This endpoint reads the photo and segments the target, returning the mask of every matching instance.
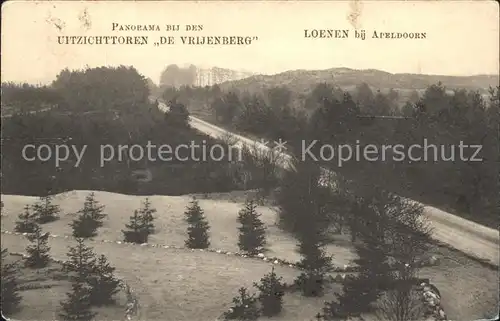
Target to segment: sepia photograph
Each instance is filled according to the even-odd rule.
[[[497,1],[374,1],[26,1],[14,0],[2,2],[1,63],[1,312],[4,320],[21,321],[499,321],[500,207],[500,52],[499,5]]]

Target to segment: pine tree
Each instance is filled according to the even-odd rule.
[[[93,237],[97,235],[97,229],[100,223],[92,218],[91,213],[87,208],[82,209],[84,210],[79,211],[80,215],[74,220],[69,224],[72,228],[72,235],[76,238],[89,238]]]
[[[16,312],[22,298],[19,294],[19,291],[17,277],[17,269],[14,263],[6,263],[7,249],[2,249],[1,252],[1,296],[0,296],[2,313],[6,316]]]
[[[372,311],[372,303],[378,301],[383,292],[392,290],[396,284],[405,284],[413,282],[416,267],[422,255],[427,252],[429,233],[425,222],[422,218],[423,208],[419,205],[379,189],[363,192],[369,196],[355,198],[358,221],[354,229],[360,240],[354,245],[358,258],[353,261],[361,269],[356,276],[350,276],[344,281],[342,294],[336,294],[337,302],[333,302],[325,307],[325,314],[331,317],[338,316],[356,316],[362,313]]]
[[[282,282],[282,277],[277,277],[273,267],[271,273],[267,274],[261,279],[260,284],[254,283],[254,286],[260,290],[258,298],[261,304],[261,311],[264,316],[271,317],[277,315],[281,312],[283,303],[284,289],[284,285]]]
[[[134,215],[130,217],[130,223],[126,225],[127,231],[121,231],[124,235],[124,241],[127,242],[137,243],[138,244],[147,243],[148,239],[148,235],[147,230],[144,226],[140,215],[138,210],[134,210]]]
[[[90,290],[87,284],[81,279],[75,279],[72,284],[72,292],[67,293],[67,300],[62,302],[61,303],[62,312],[58,315],[65,321],[92,321],[97,314],[91,310],[90,294]]]
[[[347,276],[344,281],[342,294],[336,293],[335,295],[337,299],[336,301],[326,302],[323,311],[323,316],[324,320],[333,321],[359,317],[362,313],[371,312],[371,303],[376,301],[379,297],[381,292],[377,287],[373,287],[373,280],[368,277],[365,273],[362,273],[358,276]]]
[[[74,280],[80,280],[84,282],[88,282],[94,273],[96,264],[96,260],[95,255],[92,248],[86,246],[83,238],[76,238],[77,245],[70,247],[68,253],[67,252],[68,260],[63,263],[63,271],[69,273],[73,273],[71,278]]]
[[[254,295],[249,295],[247,289],[242,286],[239,290],[239,297],[233,298],[233,306],[223,315],[225,320],[241,320],[250,321],[257,320],[259,316],[259,311],[257,305],[257,300]]]
[[[35,215],[37,223],[42,224],[52,222],[58,219],[58,215],[60,212],[59,206],[52,204],[51,196],[43,196],[45,197],[40,197],[39,202],[33,206],[34,215]]]
[[[97,235],[97,229],[103,225],[102,221],[107,215],[103,213],[104,206],[100,205],[95,199],[95,195],[93,191],[87,196],[82,209],[78,211],[79,216],[70,224],[72,228],[73,232],[73,236],[77,238],[88,238],[93,237]]]
[[[140,210],[140,215],[142,223],[148,234],[149,235],[154,233],[154,216],[153,216],[157,211],[156,209],[151,207],[151,203],[148,198],[146,198],[142,205],[143,206]]]
[[[387,262],[387,256],[384,250],[385,239],[387,227],[387,223],[380,212],[376,208],[374,200],[356,197],[352,208],[357,211],[357,221],[355,225],[352,225],[352,233],[356,233],[359,239],[354,246],[356,252],[358,256],[354,261],[360,270],[358,274],[354,276],[349,276],[344,280],[342,292],[336,294],[337,302],[331,302],[326,304],[324,311],[327,320],[333,320],[337,317],[356,317],[361,313],[370,312],[372,309],[372,303],[378,300],[378,299],[390,281],[390,267]],[[382,208],[381,204],[377,204]]]
[[[185,243],[187,247],[192,248],[208,248],[210,245],[208,232],[210,228],[203,211],[199,205],[197,200],[194,199],[191,203],[187,208],[185,213],[186,221],[188,224],[188,239]]]
[[[298,240],[298,251],[302,258],[297,265],[304,270],[296,279],[295,283],[301,290],[304,296],[313,297],[321,296],[324,294],[325,278],[327,273],[331,271],[332,256],[327,256],[324,248],[327,243],[326,230],[327,224],[320,218],[324,217],[325,203],[322,199],[323,195],[319,194],[309,195],[309,200],[308,207],[301,210],[305,213],[312,213],[308,219],[303,218],[299,227],[296,233]]]
[[[277,199],[280,209],[279,219],[281,227],[293,233],[299,241],[298,250],[302,257],[299,265],[304,271],[295,279],[295,284],[305,296],[322,296],[325,283],[326,273],[330,271],[332,258],[326,255],[324,247],[329,240],[326,236],[331,222],[328,205],[331,200],[331,191],[329,187],[320,184],[320,180],[323,178],[321,168],[311,160],[295,161],[293,166],[297,171],[287,171],[281,185],[281,189]]]
[[[91,295],[90,299],[92,305],[100,306],[104,305],[108,305],[114,303],[114,299],[113,297],[119,290],[118,286],[119,286],[120,281],[113,276],[115,268],[110,265],[104,255],[101,255],[98,259],[94,270],[93,275],[90,279],[89,283],[91,287]]]
[[[25,261],[25,266],[32,268],[43,268],[49,264],[50,256],[49,254],[50,248],[48,245],[48,238],[50,234],[49,232],[42,234],[42,230],[39,225],[35,225],[34,232],[27,235],[27,237],[32,244],[27,247],[26,249],[28,256]]]
[[[26,205],[23,213],[19,214],[18,218],[20,219],[16,222],[15,231],[19,233],[33,233],[35,230],[36,220],[35,222],[35,217],[30,211],[30,206]]]
[[[262,251],[266,242],[265,237],[265,228],[264,224],[260,219],[260,214],[256,212],[256,203],[252,200],[247,200],[245,203],[245,208],[240,211],[238,215],[238,222],[241,224],[238,245],[241,251],[244,251],[251,254],[256,254]]]
[[[84,203],[84,207],[80,212],[84,211],[89,214],[90,217],[96,222],[97,226],[98,227],[102,227],[103,223],[103,219],[107,217],[107,216],[108,215],[103,212],[105,206],[104,205],[100,205],[98,201],[95,200],[95,194],[96,193],[92,192],[86,197],[86,199]]]
[[[326,275],[331,269],[331,265],[332,257],[327,256],[324,249],[324,242],[320,234],[310,234],[310,237],[302,237],[299,241],[298,249],[302,257],[301,261],[298,264],[304,271],[296,278],[295,283],[301,290],[304,296],[313,297],[323,296],[324,292],[325,280]]]

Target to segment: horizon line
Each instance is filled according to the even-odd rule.
[[[371,68],[358,69],[350,67],[332,67],[320,69],[310,69],[302,68],[290,69],[282,71],[269,73],[260,72],[256,72],[244,69],[240,69],[217,66],[198,66],[195,64],[178,64],[172,63],[165,66],[174,65],[176,65],[183,69],[188,68],[183,66],[195,65],[197,69],[206,69],[219,68],[239,72],[252,74],[251,76],[242,78],[240,80],[257,76],[274,76],[292,72],[302,71],[317,72],[335,70],[340,70],[342,69],[352,71],[374,71],[386,73],[392,75],[411,75],[437,77],[454,77],[458,78],[477,77],[495,77],[500,78],[500,71],[497,73],[490,73],[470,74],[466,75],[462,74],[441,74],[425,73],[403,72],[392,72],[381,69]],[[73,68],[65,67],[60,69],[59,72],[65,69],[72,71],[108,67],[116,67],[123,66],[135,68],[139,73],[147,79],[151,79],[155,83],[152,78],[148,76],[138,68],[132,64],[128,65],[124,64],[110,64],[106,65],[100,65],[91,67],[77,68]],[[3,80],[4,76],[2,75],[1,83],[6,83],[10,82],[15,83],[40,84],[43,83],[48,84],[55,80],[55,78],[40,80],[23,80],[19,81],[9,80]],[[165,70],[165,67],[160,74]]]

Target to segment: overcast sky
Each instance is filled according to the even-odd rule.
[[[270,74],[296,69],[325,69],[335,67],[346,67],[356,69],[379,69],[394,73],[417,73],[450,75],[499,74],[499,6],[493,1],[474,1],[404,2],[386,1],[336,2],[269,2],[265,3],[251,2],[97,2],[12,2],[2,5],[2,81],[44,82],[53,79],[63,67],[72,69],[105,65],[133,65],[143,74],[158,82],[161,71],[168,64],[194,64],[200,66],[214,66]],[[149,37],[149,45],[61,45],[57,43],[57,36],[122,36],[139,35]],[[239,35],[257,36],[258,40],[247,46],[188,46],[180,44],[179,36],[225,36]],[[304,39],[304,29],[350,29],[350,39]],[[157,24],[162,28],[162,32],[120,32],[111,30],[113,22],[121,24]],[[426,32],[427,39],[371,39],[373,32]],[[205,26],[203,32],[163,32],[166,24],[193,24]],[[160,36],[175,36],[178,44],[156,47],[152,44]],[[367,30],[367,40],[353,39],[354,28]],[[354,25],[349,17],[357,14]]]

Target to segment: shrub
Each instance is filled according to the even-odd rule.
[[[151,203],[148,198],[146,198],[142,205],[142,207],[139,211],[140,217],[142,222],[141,222],[148,235],[154,233],[154,223],[153,225],[154,218],[153,213],[154,215],[157,211],[156,209],[151,207]]]
[[[27,237],[32,244],[27,247],[26,249],[28,256],[25,261],[25,266],[31,268],[42,268],[48,265],[50,260],[50,256],[49,254],[50,248],[48,245],[49,232],[43,234],[41,229],[39,225],[35,225],[35,229],[33,233],[28,234]]]
[[[67,293],[67,300],[61,302],[61,306],[62,310],[59,315],[63,320],[72,321],[89,321],[93,320],[97,313],[91,311],[90,290],[87,284],[82,280],[77,279],[73,282],[72,287],[72,292]]]
[[[128,230],[122,232],[124,235],[124,241],[138,244],[147,243],[148,239],[148,235],[147,230],[144,225],[138,210],[134,210],[134,215],[130,217],[130,223],[125,225]]]
[[[85,213],[89,215],[92,219],[92,220],[96,222],[97,226],[98,227],[102,227],[103,223],[103,219],[107,217],[107,214],[103,213],[104,205],[100,205],[98,201],[95,200],[95,193],[93,192],[87,196],[85,201],[84,203],[84,207],[80,212],[80,213],[85,211]]]
[[[42,224],[52,222],[60,218],[57,216],[60,212],[59,206],[52,204],[51,196],[46,196],[44,197],[40,197],[39,202],[33,206],[34,215],[37,223]]]
[[[77,274],[71,277],[72,280],[79,279],[84,280],[82,281],[87,282],[95,269],[96,261],[95,254],[91,248],[86,246],[83,238],[77,238],[76,241],[78,243],[74,246],[69,248],[67,255],[69,259],[63,263],[63,272],[72,272]]]
[[[20,290],[17,278],[17,269],[14,263],[6,263],[5,260],[8,254],[6,249],[1,249],[1,297],[0,295],[1,302],[2,314],[9,315],[17,311],[19,305],[22,298],[19,294],[19,290]]]
[[[94,220],[90,217],[88,213],[82,212],[79,217],[69,224],[72,228],[72,233],[73,237],[78,238],[88,238],[96,236],[97,232],[98,222]]]
[[[19,233],[33,233],[35,230],[36,220],[36,216],[32,213],[30,211],[30,206],[26,205],[23,213],[19,214],[18,218],[20,220],[16,221],[16,225],[14,230]]]
[[[91,287],[91,293],[90,300],[92,305],[100,306],[105,305],[113,304],[114,300],[113,296],[119,291],[119,285],[120,281],[114,277],[115,268],[110,265],[104,255],[101,255],[98,259],[96,264],[92,275],[89,279],[89,283]]]
[[[258,298],[261,304],[261,311],[263,315],[269,317],[277,315],[281,312],[283,303],[284,289],[284,285],[281,277],[277,277],[273,266],[271,273],[267,274],[261,279],[260,284],[254,283],[254,286],[258,288],[260,291]]]
[[[239,288],[239,297],[233,298],[233,305],[228,311],[224,313],[224,320],[241,320],[250,321],[257,320],[259,316],[259,311],[257,305],[257,300],[254,295],[249,295],[247,289],[243,287]]]

